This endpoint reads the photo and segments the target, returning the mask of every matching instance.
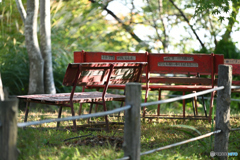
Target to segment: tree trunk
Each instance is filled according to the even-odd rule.
[[[29,82],[29,89],[28,94],[35,94],[44,93],[44,67],[44,63],[39,47],[37,36],[37,20],[39,4],[38,0],[27,0],[27,14],[25,22],[25,34],[26,46],[28,53],[30,66],[29,64],[30,71]]]
[[[48,0],[40,0],[40,45],[41,51],[44,61],[44,85],[45,93],[51,94],[55,94],[56,92],[53,75],[52,64],[51,42],[51,29],[50,10],[50,1]]]
[[[226,42],[230,40],[231,36],[230,35],[233,29],[233,27],[235,23],[236,18],[239,12],[240,4],[239,2],[233,2],[232,7],[233,8],[230,19],[229,20],[227,27],[226,25],[226,30],[224,34],[222,35],[222,39]]]
[[[3,101],[4,99],[4,95],[3,86],[1,78],[1,72],[0,74],[0,101]]]

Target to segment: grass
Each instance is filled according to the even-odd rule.
[[[17,146],[21,153],[19,156],[19,160],[31,159],[47,160],[86,159],[90,160],[95,159],[102,159],[107,160],[121,158],[124,154],[122,148],[115,143],[110,143],[110,139],[106,140],[106,137],[110,137],[115,139],[123,140],[123,126],[119,125],[111,125],[111,129],[109,133],[102,131],[88,131],[84,130],[82,131],[72,132],[66,127],[73,124],[71,121],[66,121],[61,123],[61,130],[55,130],[56,123],[51,123],[34,126],[24,129],[18,128],[18,142]],[[155,119],[150,122],[146,121],[142,121],[141,128],[141,152],[147,151],[167,145],[185,140],[200,135],[195,131],[198,130],[202,135],[211,131],[211,125],[207,121],[197,120],[179,120]],[[185,160],[189,159],[210,159],[210,153],[213,149],[213,142],[209,136],[203,140],[189,143],[140,157],[145,160],[166,159],[172,160],[173,159],[181,159]],[[240,131],[235,131],[230,134],[229,145],[229,152],[240,152]],[[29,121],[39,120],[49,118],[57,118],[57,112],[32,111],[29,115]],[[232,128],[239,127],[240,125],[240,120],[236,118],[232,118],[231,121]],[[24,118],[24,114],[21,110],[18,116],[18,122],[22,122]],[[175,126],[178,125],[185,125],[194,127],[196,129],[186,128],[180,128]],[[71,116],[70,111],[66,110],[63,114],[63,117]],[[77,121],[77,125],[86,124],[86,120],[81,120]],[[77,138],[65,141],[66,139],[84,135],[88,135],[85,137]],[[110,117],[110,122],[118,121],[118,118],[114,117]],[[240,159],[239,155],[238,157],[230,157],[230,159]],[[105,138],[106,142],[103,144],[99,143]],[[100,117],[98,120],[102,120]]]
[[[72,126],[72,121],[61,122],[61,129],[56,131],[56,123],[49,123],[25,128],[27,129],[18,128],[18,142],[17,146],[21,153],[19,156],[19,160],[32,159],[47,160],[84,159],[90,160],[100,159],[109,160],[121,158],[124,156],[122,146],[124,130],[123,125],[110,125],[110,132],[100,131],[94,131],[80,130],[76,132],[69,131],[69,126]],[[163,119],[143,120],[142,118],[141,129],[141,152],[143,152],[161,147],[195,137],[210,132],[214,129],[211,124],[206,121],[200,120],[177,120]],[[164,159],[171,160],[178,159],[182,160],[203,159],[211,159],[210,153],[213,149],[214,136],[204,139],[168,149],[142,156],[141,159],[147,160]],[[31,109],[28,117],[28,121],[35,121],[44,119],[55,118],[57,117],[57,111],[55,111],[54,107],[50,109],[33,110]],[[239,140],[240,131],[235,131],[230,134],[229,145],[229,152],[239,152],[238,157],[229,157],[229,159],[240,159],[240,138]],[[168,114],[182,114],[182,104],[178,102],[167,104],[161,104],[161,113]],[[231,124],[232,128],[239,128],[240,124],[240,119],[236,118],[231,118]],[[147,109],[148,114],[156,114],[156,110],[157,106],[152,106]],[[24,118],[24,112],[19,110],[18,122],[23,122]],[[192,114],[191,102],[186,105],[186,114]],[[70,110],[65,108],[62,117],[72,116]],[[153,101],[157,100],[156,94],[149,95],[149,101]],[[118,122],[119,119],[115,116],[109,117],[110,122]],[[120,106],[117,102],[111,103],[111,102],[107,105],[113,107],[108,109]],[[87,124],[87,120],[78,120],[77,125]],[[199,103],[199,113],[203,115],[202,107]],[[103,118],[94,118],[93,121],[103,121]],[[85,113],[86,114],[87,105],[84,105]],[[123,122],[123,117],[121,117],[119,121]],[[234,116],[239,114],[234,112]],[[75,106],[75,110],[77,111],[77,106]],[[70,138],[77,137],[79,138],[70,139]]]

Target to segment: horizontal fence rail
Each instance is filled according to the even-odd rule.
[[[240,86],[231,86],[231,89],[240,89]]]
[[[182,100],[186,99],[191,98],[202,95],[213,92],[214,91],[218,91],[224,89],[224,86],[219,86],[221,87],[216,87],[212,89],[210,89],[203,91],[198,92],[189,94],[187,95],[177,97],[164,100],[161,100],[153,102],[142,103],[141,106],[142,107],[144,107],[154,105],[168,103],[180,100]]]
[[[177,146],[181,145],[195,141],[205,138],[206,138],[214,134],[220,133],[222,131],[220,130],[216,130],[218,131],[214,131],[200,136],[193,138],[180,142],[169,145],[155,149],[151,150],[141,153],[140,152],[140,156],[141,156],[154,153],[155,152],[161,151],[162,150],[171,148]],[[116,160],[127,160],[131,158],[129,157],[125,157],[121,158]]]
[[[32,125],[37,125],[45,123],[57,122],[66,121],[81,119],[84,119],[96,117],[100,117],[116,113],[130,109],[131,107],[130,105],[126,105],[126,106],[120,108],[114,109],[110,111],[107,111],[95,113],[83,115],[69,117],[61,118],[51,119],[39,121],[35,121],[22,123],[18,123],[17,126],[20,127],[24,127]]]
[[[240,129],[240,128],[233,128],[229,131],[239,131]]]
[[[155,152],[170,148],[184,144],[195,141],[208,137],[214,134],[220,133],[222,131],[220,130],[216,130],[218,131],[214,131],[200,136],[193,138],[180,142],[169,145],[155,149],[148,151],[144,152],[140,154],[141,156],[144,155],[150,154]]]

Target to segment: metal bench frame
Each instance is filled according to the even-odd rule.
[[[161,98],[161,90],[182,91],[184,95],[187,91],[191,92],[204,90],[213,88],[216,83],[215,75],[219,74],[218,73],[218,65],[223,63],[224,55],[204,54],[150,54],[146,52],[144,53],[130,53],[122,52],[124,53],[114,52],[95,52],[76,51],[74,54],[74,62],[130,62],[147,62],[148,64],[144,71],[146,75],[141,77],[141,82],[147,84],[142,85],[142,89],[146,90],[145,99],[145,103],[147,100],[149,91],[158,90],[159,94],[159,101]],[[163,76],[153,77],[149,75],[154,73],[161,74],[184,74],[189,76],[187,77],[167,77]],[[213,103],[215,92],[211,96],[210,110],[209,115],[209,122],[211,118]],[[193,113],[197,115],[197,102],[195,97],[193,105]],[[125,87],[124,85],[120,86],[110,85],[109,88],[124,89]],[[185,100],[183,100],[183,117],[185,117]],[[173,83],[177,85],[166,85],[152,84],[157,83],[166,84]],[[160,105],[158,105],[157,116],[160,116]],[[210,75],[211,78],[200,77],[200,75]],[[205,117],[207,117],[206,108],[204,106]],[[143,117],[145,117],[145,107],[143,113]]]
[[[28,121],[27,120],[30,104],[31,103],[38,103],[43,104],[54,105],[59,106],[58,118],[61,118],[62,107],[70,107],[71,109],[72,116],[76,115],[75,114],[73,106],[74,103],[80,103],[80,105],[83,103],[90,103],[90,111],[93,104],[103,105],[104,112],[107,110],[106,101],[122,101],[125,99],[125,95],[111,94],[107,93],[107,90],[110,83],[117,84],[124,84],[128,82],[139,82],[139,80],[143,67],[147,63],[73,63],[69,64],[64,77],[63,84],[65,86],[72,86],[72,90],[71,93],[46,94],[30,95],[17,96],[18,98],[27,101],[26,106],[24,122]],[[104,86],[103,92],[97,92],[99,91],[91,92],[75,92],[76,86],[92,86],[96,86],[98,85]],[[109,128],[108,121],[108,117],[105,115],[106,129],[107,131]],[[73,120],[73,126],[75,130],[77,129],[76,122],[77,121]],[[118,72],[122,71],[120,79],[116,81],[115,78],[119,78]],[[56,126],[59,127],[59,121]],[[128,71],[132,69],[132,73]]]

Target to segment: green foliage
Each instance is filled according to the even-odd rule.
[[[81,1],[73,0],[75,1],[53,1],[51,4],[52,26],[52,47],[54,80],[56,86],[57,92],[69,92],[72,88],[62,86],[62,82],[68,63],[73,63],[73,52],[77,50],[102,51],[128,51],[133,48],[133,44],[121,30],[112,32],[112,28],[117,28],[118,26],[112,24],[105,20],[100,10],[97,9],[88,2],[83,0]],[[27,94],[28,89],[29,68],[27,50],[26,52],[25,43],[24,28],[22,20],[18,12],[15,1],[12,0],[8,1],[3,1],[0,5],[0,13],[2,13],[2,17],[0,20],[1,24],[0,45],[0,70],[4,87],[9,89],[10,94],[15,95]],[[27,1],[23,1],[24,6]]]
[[[133,47],[133,43],[128,39],[126,34],[120,30],[116,30],[119,26],[108,21],[104,17],[101,10],[89,2],[85,1],[79,1],[75,0],[61,3],[54,2],[52,5],[52,13],[56,13],[52,17],[52,37],[53,49],[61,47],[62,48],[71,54],[77,50],[103,51],[129,51]]]
[[[218,43],[214,52],[216,54],[223,54],[224,56],[224,58],[233,59],[239,59],[240,57],[240,50],[238,49],[237,48],[234,42],[230,41],[228,41],[220,40]]]
[[[0,72],[2,76],[2,79],[4,87],[8,88],[9,93],[13,95],[23,94],[27,94],[28,90],[29,67],[28,62],[28,57],[26,53],[26,49],[23,47],[19,46],[19,44],[14,44],[14,42],[12,42],[16,39],[9,39],[9,40],[0,42],[0,48],[2,48],[0,52],[4,54],[1,56],[0,63]],[[5,43],[6,47],[2,47]]]
[[[196,9],[196,13],[200,13],[204,10],[213,9],[212,12],[214,14],[220,14],[223,10],[225,13],[228,12],[230,10],[229,3],[231,1],[227,0],[195,0],[193,1],[197,4]],[[236,1],[238,0],[232,0],[232,2]]]
[[[209,50],[205,48],[201,48],[200,50],[193,50],[192,53],[199,53],[208,54],[212,53],[211,50]]]
[[[16,7],[15,1],[9,0],[11,1],[3,1],[0,5],[0,13],[2,13],[1,23],[0,46],[0,72],[2,76],[2,79],[4,87],[7,88],[10,94],[27,94],[28,88],[28,79],[29,75],[28,71],[29,69],[28,62],[28,58],[26,50],[24,46],[24,40],[23,29],[20,15]]]

